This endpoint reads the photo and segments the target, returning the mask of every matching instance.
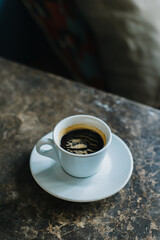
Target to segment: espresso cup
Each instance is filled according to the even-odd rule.
[[[98,118],[93,116],[87,115],[73,115],[62,120],[56,125],[52,133],[52,139],[46,138],[40,139],[36,145],[36,149],[38,153],[46,157],[51,158],[59,164],[60,164],[64,171],[70,175],[77,177],[88,177],[93,175],[99,171],[101,167],[103,160],[107,161],[107,158],[104,158],[106,154],[112,138],[112,134],[110,128],[105,122]],[[88,152],[84,151],[80,152],[78,147],[78,152],[71,152],[61,146],[63,146],[61,143],[63,137],[68,133],[76,131],[76,135],[80,129],[84,131],[87,136],[89,131],[96,132],[103,142],[102,146],[98,143],[100,142],[98,138],[97,143],[100,147],[100,149],[94,151],[94,144],[90,144],[93,146],[92,152],[89,148]],[[44,145],[50,145],[50,150],[44,150]],[[74,151],[75,145],[74,142],[73,149]],[[78,145],[79,147],[84,144],[79,145]],[[86,128],[88,130],[85,132]],[[72,146],[71,149],[72,151]]]

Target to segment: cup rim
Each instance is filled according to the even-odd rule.
[[[112,133],[109,126],[102,120],[99,118],[91,115],[79,114],[77,115],[72,115],[61,120],[56,124],[53,130],[52,134],[52,138],[54,142],[54,143],[59,149],[60,150],[66,154],[67,154],[71,156],[84,158],[88,157],[92,157],[102,152],[107,149],[111,142],[112,138]],[[94,119],[99,121],[104,124],[107,129],[109,133],[109,138],[106,143],[104,147],[99,150],[93,153],[87,154],[77,154],[69,152],[61,147],[59,143],[58,145],[54,138],[54,133],[57,127],[61,122],[71,118],[76,118],[79,117],[86,117]]]

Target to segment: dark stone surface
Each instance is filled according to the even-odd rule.
[[[132,240],[151,239],[160,239],[160,111],[152,108],[129,101],[123,98],[102,92],[95,89],[48,74],[0,59],[0,239],[7,240],[12,240],[31,239],[38,240],[42,239],[69,240],[79,239],[92,240],[113,239],[117,240],[126,239]],[[31,151],[37,140],[45,134],[49,132],[59,120],[70,115],[80,113],[90,114],[100,118],[109,124],[113,132],[120,136],[129,146],[134,158],[134,169],[133,174],[127,185],[118,193],[109,198],[97,202],[87,203],[74,203],[60,200],[48,194],[37,185],[31,175],[29,167],[29,160]]]

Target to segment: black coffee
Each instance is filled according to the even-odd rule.
[[[96,152],[103,148],[104,144],[102,137],[96,132],[89,129],[75,129],[77,130],[73,130],[67,133],[61,138],[61,142],[60,143],[61,147],[69,152],[77,154],[88,154]]]

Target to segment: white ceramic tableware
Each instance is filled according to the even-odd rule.
[[[133,170],[133,160],[132,155],[128,147],[124,142],[124,141],[114,134],[112,134],[112,141],[108,150],[104,158],[101,169],[97,173],[90,177],[86,178],[75,178],[63,171],[62,167],[50,158],[41,155],[36,151],[36,147],[33,148],[30,159],[30,167],[32,175],[35,180],[39,185],[43,189],[51,195],[64,200],[75,202],[88,202],[97,201],[109,197],[118,192],[126,185],[130,178]],[[46,135],[41,138],[43,139],[52,137],[52,131]],[[128,187],[130,188],[130,184]]]
[[[88,177],[93,175],[99,171],[101,167],[102,163],[107,152],[112,139],[112,135],[111,131],[109,127],[105,122],[100,119],[93,116],[87,115],[73,115],[62,120],[56,125],[54,129],[52,134],[52,138],[44,138],[38,141],[36,145],[37,152],[42,155],[46,157],[52,158],[56,163],[60,165],[64,171],[71,175],[75,177]],[[60,144],[60,137],[62,132],[70,126],[79,125],[79,124],[90,127],[96,129],[100,131],[104,134],[105,142],[103,148],[96,152],[88,154],[82,155],[84,154],[77,154],[69,152],[62,148]],[[43,147],[48,144],[52,149],[47,150]],[[107,161],[107,158],[104,159]],[[44,157],[44,161],[46,161],[45,159]]]

